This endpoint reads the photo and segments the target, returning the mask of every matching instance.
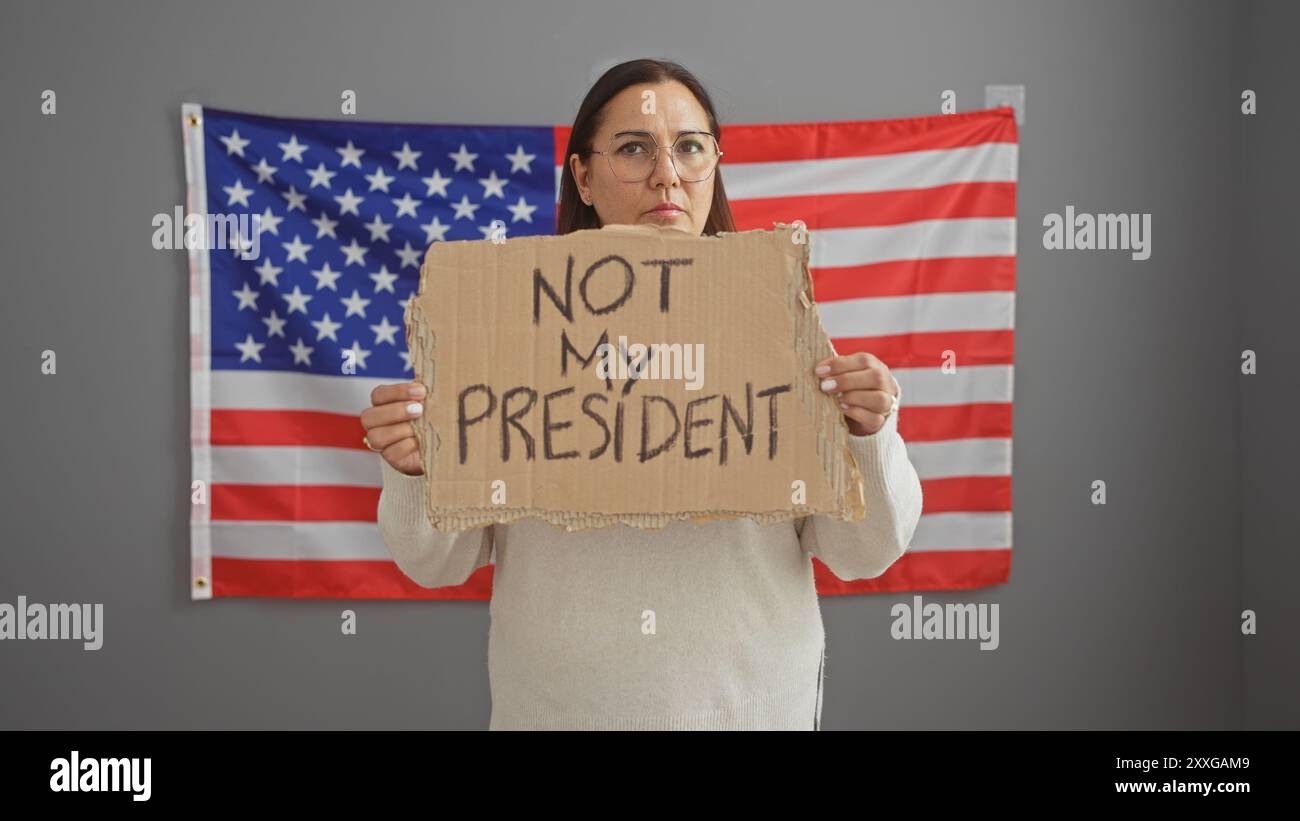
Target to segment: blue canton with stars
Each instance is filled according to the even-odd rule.
[[[418,125],[282,119],[205,108],[203,118],[208,213],[260,217],[259,258],[242,260],[239,249],[215,248],[210,252],[212,369],[291,371],[405,380],[414,377],[404,336],[404,310],[417,285],[425,250],[434,241],[490,239],[493,220],[501,220],[507,236],[555,233],[555,178],[552,127]]]

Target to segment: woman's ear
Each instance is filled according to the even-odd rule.
[[[580,199],[587,205],[591,205],[590,193],[586,190],[588,168],[580,156],[576,153],[570,155],[569,161],[571,172],[574,178]]]

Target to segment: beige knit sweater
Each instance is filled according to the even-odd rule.
[[[922,487],[897,429],[898,409],[874,435],[848,437],[865,480],[867,517],[849,524],[817,515],[766,527],[747,519],[675,524],[654,532],[622,526],[572,533],[534,518],[446,535],[432,528],[426,517],[421,476],[405,476],[382,460],[383,484],[378,511],[380,532],[396,563],[411,579],[428,588],[460,584],[484,564],[495,563],[488,651],[492,707],[489,729],[815,729],[820,726],[825,640],[810,555],[818,556],[841,580],[869,578],[882,574],[907,549],[922,511]]]

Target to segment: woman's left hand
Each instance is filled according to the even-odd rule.
[[[851,354],[830,357],[818,363],[814,370],[823,391],[838,398],[851,433],[858,436],[866,436],[876,433],[886,422],[885,412],[889,411],[900,391],[898,384],[886,364],[872,353],[860,352]]]

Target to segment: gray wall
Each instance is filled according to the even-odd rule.
[[[1028,100],[1021,155],[1014,474],[1015,552],[1010,584],[977,591],[923,594],[926,600],[999,603],[1002,646],[889,639],[890,605],[912,595],[823,599],[828,640],[825,728],[1208,728],[1300,726],[1294,629],[1300,620],[1284,580],[1297,578],[1290,457],[1296,455],[1294,354],[1295,262],[1288,246],[1296,165],[1295,58],[1282,56],[1298,20],[1294,10],[1218,2],[799,2],[712,3],[688,24],[687,3],[662,2],[638,17],[619,2],[476,3],[6,3],[0,11],[0,68],[7,111],[0,139],[4,373],[1,601],[104,602],[105,648],[87,653],[72,641],[0,643],[0,728],[486,728],[489,709],[486,604],[231,599],[195,604],[188,599],[188,373],[186,259],[150,248],[151,216],[184,201],[178,111],[181,101],[284,116],[337,117],[340,89],[357,89],[362,120],[548,124],[571,119],[596,63],[644,55],[679,58],[711,87],[725,123],[870,118],[936,113],[942,90],[956,90],[960,109],[982,108],[984,83],[1025,83]],[[1041,218],[1070,204],[1089,212],[1151,212],[1154,254],[1142,263],[1121,252],[1044,251]],[[1261,113],[1250,121],[1237,111],[1241,87],[1261,91]],[[339,612],[349,606],[359,613],[359,636],[339,636]],[[1238,375],[1241,348],[1259,351],[1261,374]],[[1261,635],[1240,636],[1239,612],[1258,609]],[[39,375],[39,354],[57,350],[58,376]],[[39,114],[40,92],[58,91],[58,115]],[[1108,505],[1089,504],[1093,480],[1107,480]]]

